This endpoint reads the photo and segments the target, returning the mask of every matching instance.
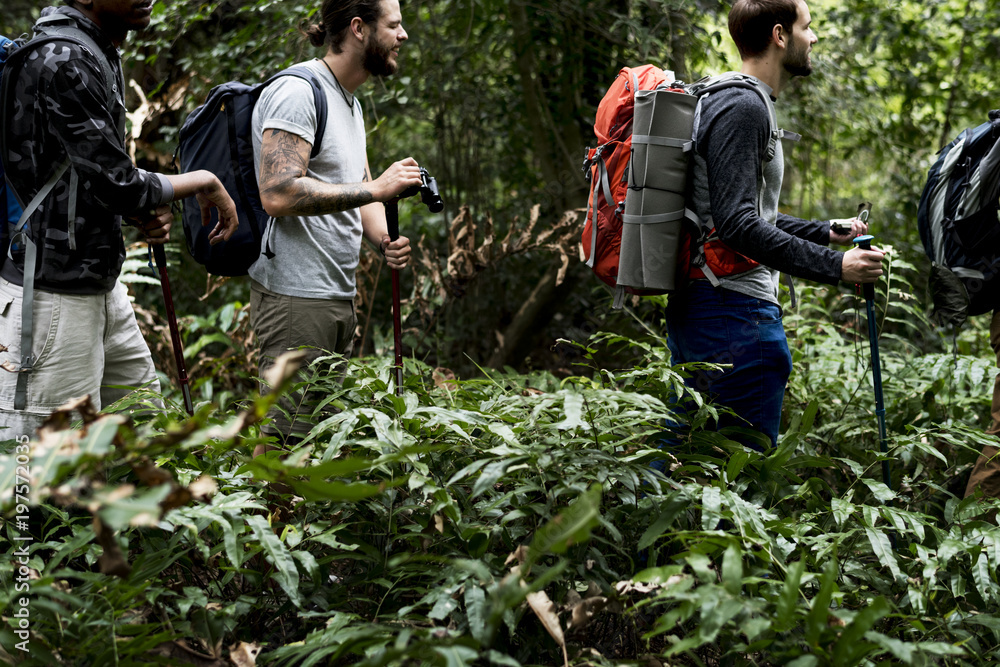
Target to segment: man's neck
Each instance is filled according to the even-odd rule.
[[[368,79],[369,73],[356,60],[357,56],[346,49],[340,53],[328,52],[323,59],[334,74],[341,86],[349,93],[353,95],[358,87]]]
[[[783,66],[777,54],[768,53],[758,58],[744,60],[740,72],[753,76],[769,86],[772,90],[773,97],[777,98],[780,92],[787,84],[791,78],[791,74]]]

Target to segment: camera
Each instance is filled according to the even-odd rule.
[[[438,186],[436,180],[425,168],[420,167],[421,185],[412,187],[401,193],[400,197],[403,198],[413,196],[419,192],[421,197],[422,202],[430,211],[434,213],[442,211],[444,206],[443,202],[440,196]]]

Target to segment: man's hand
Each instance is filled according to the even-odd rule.
[[[211,174],[211,181],[209,186],[198,191],[195,196],[200,208],[203,226],[211,225],[211,211],[214,207],[218,213],[218,221],[209,234],[209,244],[213,245],[229,239],[235,232],[239,223],[236,207],[234,202],[218,178]]]
[[[408,238],[400,235],[396,241],[390,241],[390,236],[387,234],[382,237],[380,245],[387,263],[391,269],[399,270],[403,268],[407,265],[412,250]]]
[[[851,245],[854,238],[858,236],[867,234],[868,228],[868,224],[856,217],[852,219],[837,219],[831,220],[830,240],[830,244]],[[845,233],[838,233],[838,228],[850,230]]]
[[[212,173],[206,170],[198,170],[175,175],[166,175],[174,190],[173,199],[178,200],[194,196],[200,207],[203,227],[211,224],[211,212],[214,207],[218,212],[218,222],[209,235],[210,245],[229,239],[237,229],[239,223],[236,206],[231,197],[219,179]]]
[[[869,250],[855,248],[844,253],[842,264],[842,281],[849,283],[872,283],[877,281],[883,274],[881,263],[885,253],[874,247]]]
[[[140,217],[128,217],[128,221],[143,233],[145,241],[150,244],[164,244],[169,241],[169,233],[174,219],[171,207],[167,204],[158,207],[151,212]]]
[[[394,163],[379,176],[372,184],[372,191],[376,201],[387,202],[411,187],[422,185],[419,165],[411,156],[402,160]]]

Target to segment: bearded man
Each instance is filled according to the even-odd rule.
[[[321,21],[305,33],[314,46],[327,48],[324,56],[301,64],[314,71],[327,97],[328,116],[318,155],[310,157],[317,130],[316,109],[311,84],[294,76],[283,77],[265,89],[253,113],[254,151],[262,204],[273,220],[263,238],[261,256],[248,271],[252,280],[251,323],[258,341],[262,374],[282,351],[307,346],[307,363],[327,351],[350,356],[357,326],[353,300],[356,293],[355,273],[363,237],[379,248],[391,269],[402,269],[412,253],[408,238],[389,239],[383,204],[421,181],[419,166],[411,157],[395,163],[373,180],[367,161],[365,125],[355,91],[371,76],[390,76],[397,70],[400,45],[406,40],[398,0],[324,0],[320,11]],[[270,414],[272,421],[264,430],[285,442],[306,434],[316,397],[301,391],[286,398]]]
[[[720,417],[719,426],[742,426],[762,433],[765,438],[734,436],[755,450],[776,445],[785,388],[792,366],[778,299],[778,272],[830,284],[875,282],[881,274],[881,251],[856,249],[843,253],[826,247],[831,241],[847,245],[868,227],[861,220],[807,221],[777,212],[783,175],[782,142],[771,139],[768,108],[793,77],[811,74],[810,52],[817,39],[812,29],[810,12],[804,0],[736,0],[729,15],[729,30],[742,58],[741,73],[767,93],[768,103],[753,89],[730,87],[702,98],[696,133],[692,193],[687,206],[703,220],[712,222],[725,249],[760,264],[718,279],[716,287],[706,279],[692,280],[685,289],[671,296],[666,313],[669,346],[674,363],[703,362],[732,365],[724,371],[694,373],[687,382],[736,414]],[[848,223],[849,231],[840,234],[831,222]]]

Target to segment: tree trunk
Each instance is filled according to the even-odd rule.
[[[555,313],[555,305],[561,302],[563,296],[574,288],[577,281],[571,271],[562,284],[557,284],[557,269],[546,273],[525,301],[503,333],[498,346],[494,351],[487,364],[489,368],[501,369],[507,366],[516,366],[530,353],[533,336],[546,325]]]
[[[963,18],[963,34],[959,49],[958,60],[955,69],[954,81],[949,92],[939,147],[943,147],[951,141],[952,125],[951,119],[955,109],[957,93],[961,86],[968,44],[971,36],[968,26],[969,20],[974,12],[973,0],[968,0],[966,6]]]

